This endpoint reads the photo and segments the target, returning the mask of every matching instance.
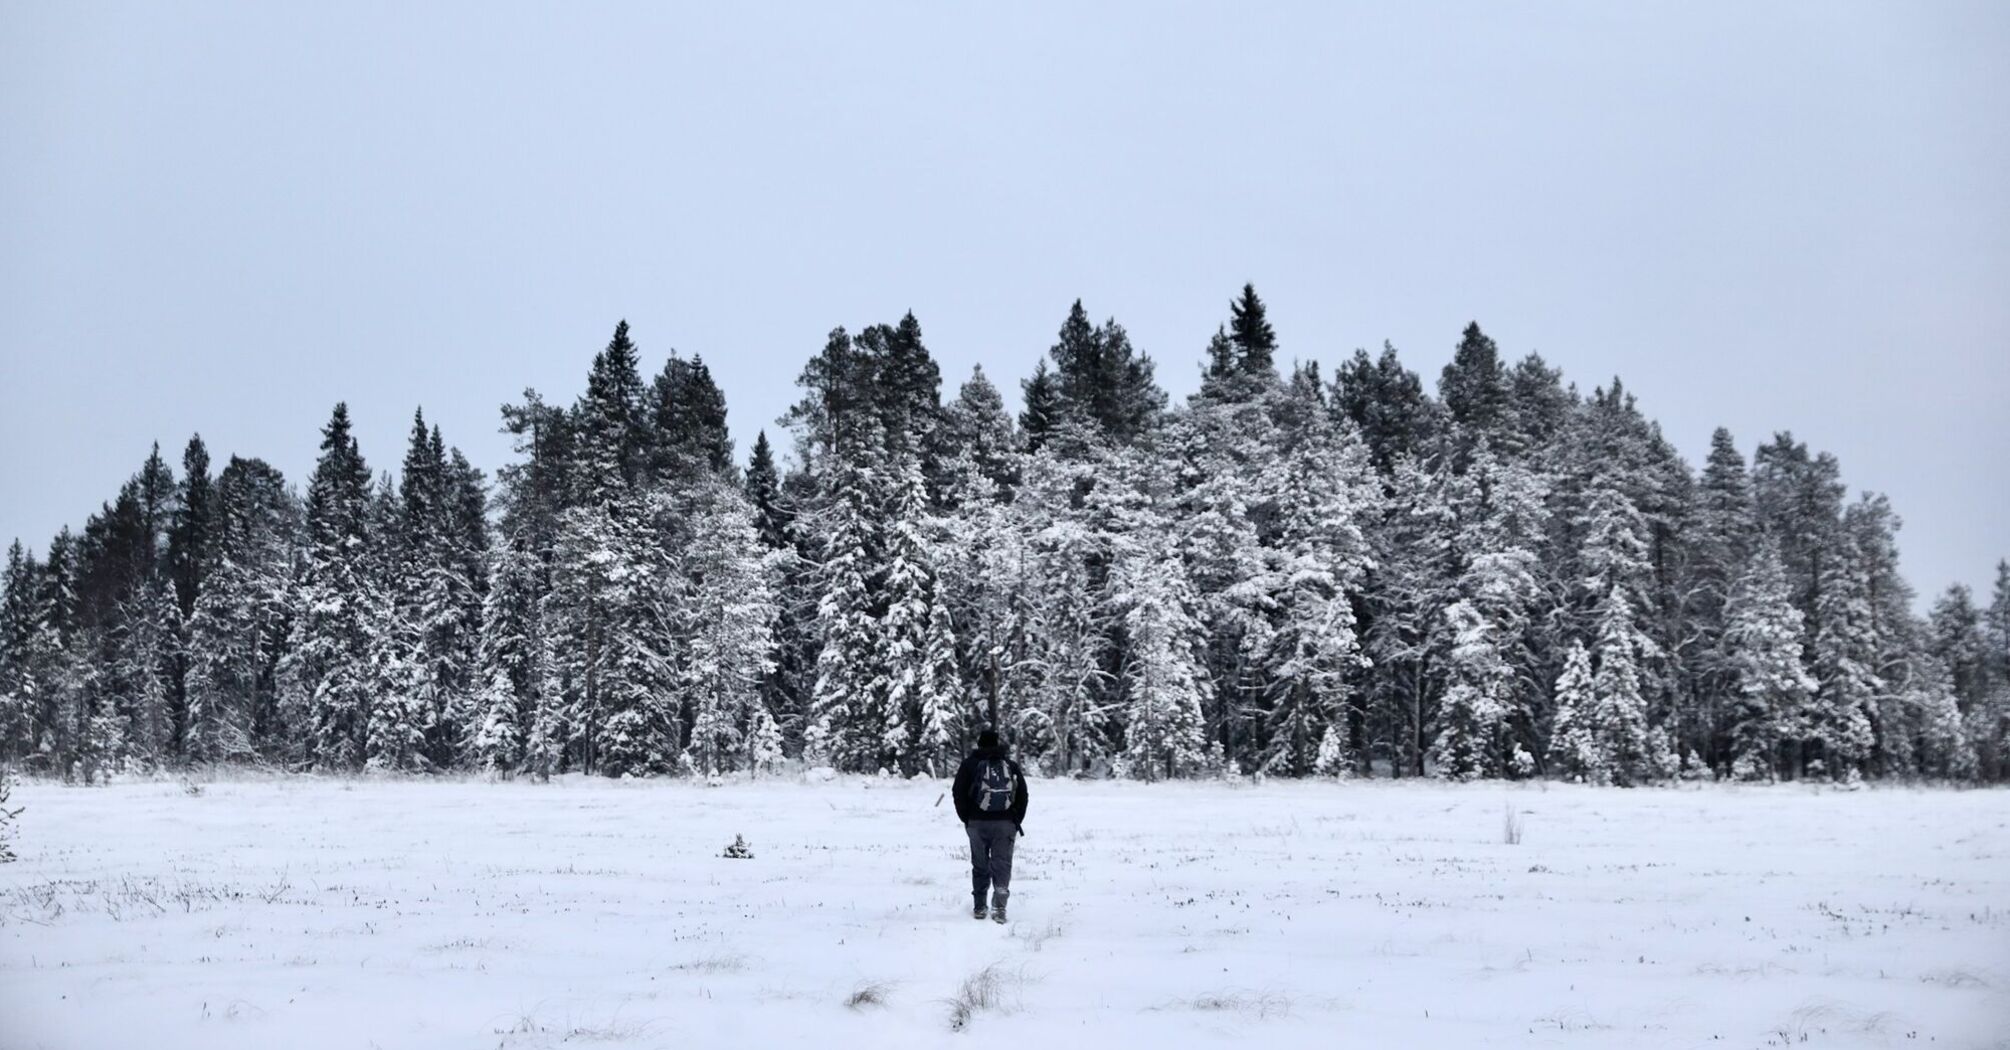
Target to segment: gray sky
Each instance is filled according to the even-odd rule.
[[[198,430],[216,455],[257,454],[302,480],[332,402],[347,399],[373,467],[395,467],[416,404],[485,470],[507,459],[495,409],[527,385],[569,401],[617,318],[628,317],[652,371],[672,347],[705,356],[725,389],[741,450],[794,398],[793,377],[829,329],[917,314],[952,389],[978,361],[1014,396],[1075,298],[1123,322],[1176,396],[1193,389],[1203,345],[1245,279],[1265,295],[1287,356],[1332,362],[1388,338],[1432,382],[1469,318],[1515,356],[1536,348],[1585,389],[1618,373],[1694,463],[1723,423],[1746,450],[1779,428],[1839,455],[1851,488],[1888,491],[1906,520],[1902,549],[1915,586],[1986,585],[2010,531],[2010,4],[1170,5],[767,5],[765,17],[651,4],[562,19],[558,5],[0,3],[0,541],[19,534],[34,547],[108,498],[157,438],[172,456]]]

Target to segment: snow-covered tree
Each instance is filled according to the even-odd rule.
[[[1776,546],[1768,539],[1762,542],[1727,603],[1722,659],[1737,688],[1728,716],[1730,773],[1740,780],[1770,780],[1776,776],[1782,743],[1802,720],[1816,684],[1803,665],[1804,620],[1792,603],[1786,575]]]
[[[539,705],[544,678],[540,591],[541,562],[528,546],[529,536],[520,534],[507,539],[494,554],[490,588],[486,597],[478,656],[478,693],[474,701],[479,720],[467,748],[474,767],[489,772],[512,772],[525,767],[525,749]]]
[[[1631,604],[1620,585],[1616,583],[1604,602],[1594,649],[1597,665],[1593,680],[1595,699],[1589,724],[1597,758],[1590,770],[1595,779],[1626,785],[1637,784],[1669,773],[1669,760],[1650,733],[1646,701],[1641,691],[1640,660],[1652,643],[1640,632]]]
[[[754,508],[736,489],[718,482],[700,485],[689,513],[690,539],[682,560],[685,594],[679,605],[689,632],[683,651],[680,687],[691,713],[691,729],[683,756],[688,767],[707,776],[731,771],[771,769],[780,758],[779,730],[772,713],[767,709],[761,687],[773,665],[778,607],[775,591],[780,554],[759,544]]]
[[[320,458],[309,484],[305,508],[305,545],[297,587],[297,603],[282,671],[290,722],[311,725],[303,750],[315,765],[329,769],[357,769],[363,765],[370,712],[370,662],[376,584],[364,566],[369,546],[369,474],[353,436],[346,405],[338,404],[323,433]]]
[[[1854,535],[1845,531],[1838,538],[1835,550],[1823,561],[1810,670],[1817,683],[1817,692],[1808,710],[1806,743],[1812,756],[1809,772],[1815,772],[1814,762],[1821,762],[1820,772],[1840,780],[1858,774],[1871,754],[1873,745],[1871,713],[1887,686],[1878,672],[1880,641],[1871,601],[1869,567]]]
[[[297,532],[297,508],[279,473],[261,461],[232,458],[219,479],[206,544],[209,563],[187,627],[186,723],[184,741],[185,757],[194,762],[241,761],[264,755],[285,760],[307,757],[288,745],[307,727],[288,723],[282,716],[276,693],[289,623],[296,610],[291,575]]]
[[[1548,760],[1551,770],[1566,778],[1595,781],[1610,777],[1605,765],[1605,754],[1596,732],[1598,697],[1589,653],[1582,644],[1573,642],[1565,656],[1564,669],[1555,686],[1554,711],[1549,739]]]
[[[1124,745],[1116,764],[1117,775],[1149,780],[1199,772],[1218,759],[1203,733],[1202,710],[1210,699],[1211,685],[1202,656],[1204,633],[1195,611],[1199,601],[1182,561],[1163,535],[1143,538],[1137,549],[1124,552],[1115,569],[1114,594],[1130,644],[1124,660]]]
[[[810,722],[805,735],[805,756],[846,769],[870,771],[885,766],[890,759],[885,746],[887,685],[875,605],[878,572],[875,504],[880,483],[877,472],[862,463],[840,466],[834,501],[824,510],[818,523],[824,557],[820,569],[822,592],[817,611],[817,633],[821,643],[811,699]]]
[[[1258,768],[1297,776],[1313,772],[1328,736],[1345,736],[1350,687],[1356,670],[1369,663],[1362,654],[1354,605],[1373,560],[1361,525],[1378,498],[1364,446],[1338,430],[1316,397],[1317,375],[1301,371],[1293,387],[1301,414],[1278,469],[1276,538],[1266,586],[1274,622],[1261,655],[1267,694],[1263,711],[1265,742]]]

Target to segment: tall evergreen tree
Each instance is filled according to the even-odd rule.
[[[299,509],[280,472],[261,461],[232,457],[216,485],[213,525],[208,544],[212,564],[188,625],[188,648],[191,658],[187,684],[186,756],[191,761],[211,763],[269,758],[289,762],[303,757],[290,747],[310,727],[288,723],[280,707],[280,670],[291,622],[297,608],[292,576],[294,551],[298,542]]]
[[[1474,435],[1496,440],[1507,422],[1510,390],[1496,344],[1473,322],[1465,328],[1452,360],[1444,369],[1439,380],[1439,394],[1452,421]]]
[[[1372,462],[1384,475],[1393,474],[1398,461],[1419,456],[1431,436],[1434,407],[1423,390],[1419,376],[1401,365],[1396,349],[1385,342],[1380,356],[1371,362],[1366,350],[1357,350],[1351,359],[1335,371],[1331,400],[1334,410],[1352,422],[1367,445]]]
[[[1274,356],[1278,345],[1276,334],[1267,319],[1266,308],[1251,284],[1246,283],[1238,299],[1231,304],[1230,337],[1236,347],[1236,370],[1243,375],[1266,379],[1273,377],[1275,370]]]
[[[732,472],[732,445],[728,432],[725,398],[701,356],[685,360],[673,351],[653,384],[650,401],[653,414],[651,472],[655,477],[689,478],[703,474],[724,475]]]
[[[770,770],[782,759],[780,728],[765,699],[763,685],[772,669],[778,605],[775,589],[780,552],[763,547],[757,540],[754,507],[735,489],[715,482],[698,489],[690,515],[691,533],[683,564],[685,594],[681,606],[689,634],[681,654],[680,687],[691,709],[691,727],[683,758],[686,767],[709,776],[737,770]]]
[[[1019,418],[1020,430],[1028,452],[1038,452],[1061,424],[1064,408],[1057,381],[1043,358],[1036,366],[1033,376],[1022,382],[1022,398],[1023,408]]]
[[[1212,765],[1216,757],[1205,737],[1201,711],[1208,704],[1211,686],[1203,657],[1203,629],[1196,613],[1197,597],[1181,560],[1162,536],[1147,536],[1118,562],[1113,595],[1123,610],[1123,623],[1131,646],[1125,662],[1125,744],[1116,766],[1117,775],[1150,780],[1196,773]]]
[[[321,454],[309,483],[305,507],[305,545],[296,589],[297,603],[283,668],[285,703],[292,719],[312,726],[304,751],[316,766],[331,769],[356,769],[363,763],[370,712],[370,655],[377,585],[365,566],[369,551],[370,474],[354,438],[346,404],[338,404],[322,433]]]
[[[17,539],[9,546],[4,574],[0,579],[0,763],[10,764],[22,761],[31,753],[36,737],[36,723],[45,686],[39,675],[42,669],[34,659],[34,648],[42,630],[41,567]]]
[[[1776,545],[1768,538],[1759,547],[1727,603],[1722,662],[1737,684],[1728,719],[1730,773],[1740,780],[1773,779],[1777,774],[1782,742],[1801,721],[1816,684],[1803,665],[1804,619],[1791,600],[1791,589]]]

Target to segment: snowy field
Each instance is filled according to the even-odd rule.
[[[2010,1047],[2010,792],[1700,788],[1638,791],[1426,784],[1034,784],[1008,928],[971,921],[962,835],[939,783],[782,781],[711,788],[684,782],[513,784],[296,780],[209,783],[198,796],[163,781],[88,789],[26,784],[18,863],[0,867],[0,1047],[22,1048],[946,1047],[964,1040],[1032,1048],[1209,1046]],[[718,856],[737,832],[753,846],[751,861]],[[1519,845],[1504,841],[1509,806],[1523,829]]]

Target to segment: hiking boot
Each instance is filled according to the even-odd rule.
[[[1007,906],[1008,892],[1001,890],[994,890],[990,916],[995,923],[1003,924],[1007,922]]]
[[[988,917],[987,909],[983,899],[979,896],[973,904],[972,919],[981,920]]]

